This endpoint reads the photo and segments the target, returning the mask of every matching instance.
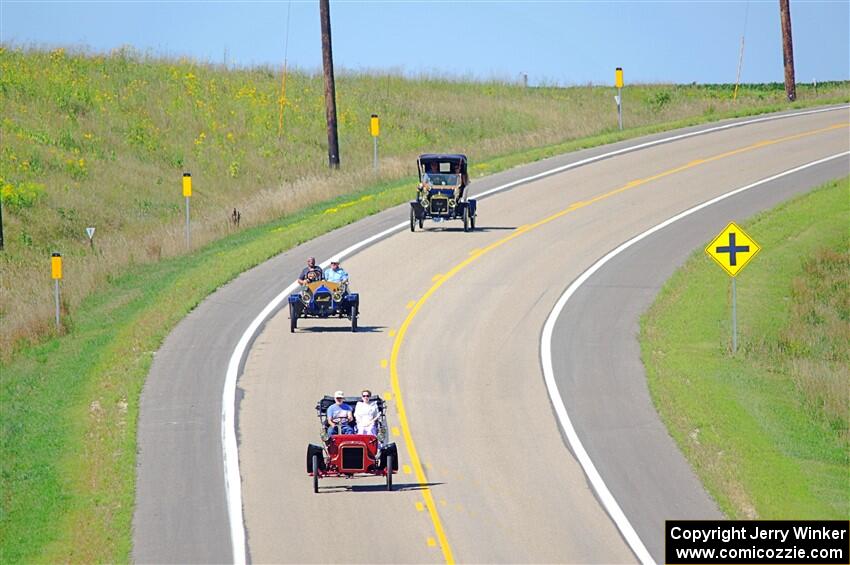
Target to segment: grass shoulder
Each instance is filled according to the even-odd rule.
[[[763,247],[758,257],[737,277],[739,352],[731,356],[731,284],[728,276],[699,251],[667,282],[655,302],[641,320],[641,349],[651,395],[665,425],[722,511],[732,519],[847,519],[850,514],[850,438],[848,401],[850,354],[850,261],[847,232],[849,178],[832,182],[754,218],[743,226]]]

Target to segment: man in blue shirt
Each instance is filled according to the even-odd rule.
[[[338,283],[347,282],[349,278],[348,273],[340,267],[340,262],[338,258],[333,258],[330,262],[330,266],[324,272],[324,279],[328,281]]]
[[[352,424],[354,420],[353,411],[350,405],[344,402],[344,392],[337,390],[334,395],[335,404],[328,407],[326,414],[329,426],[328,433],[329,436],[338,433],[338,429],[343,434],[354,434],[355,430]]]

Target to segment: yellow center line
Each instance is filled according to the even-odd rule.
[[[698,166],[755,149],[814,135],[839,128],[846,128],[850,123],[843,122],[828,127],[776,139],[764,141],[703,159],[699,159],[643,179],[634,180],[621,187],[602,194],[585,201],[573,203],[569,207],[533,223],[521,226],[508,235],[481,249],[453,267],[433,284],[415,303],[411,301],[406,306],[410,311],[398,330],[393,344],[390,359],[391,388],[396,400],[399,421],[402,433],[416,478],[422,488],[421,492],[427,509],[433,523],[436,535],[446,563],[454,564],[453,554],[441,522],[431,490],[410,431],[405,405],[399,383],[398,360],[402,344],[412,321],[428,300],[437,290],[458,273],[481,257],[520,236],[564,216],[571,212],[658,179]],[[432,538],[428,538],[430,546]]]

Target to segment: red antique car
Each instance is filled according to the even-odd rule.
[[[313,491],[319,493],[319,479],[326,477],[333,477],[361,475],[385,476],[387,490],[392,490],[392,475],[398,471],[398,457],[396,443],[386,443],[387,429],[385,410],[385,402],[378,396],[372,396],[372,402],[376,403],[380,414],[376,435],[347,434],[339,433],[328,436],[329,423],[327,417],[327,409],[335,403],[333,397],[325,396],[317,403],[316,408],[321,425],[322,445],[309,444],[307,450],[307,472],[313,479]],[[359,397],[344,398],[347,404],[354,406]]]

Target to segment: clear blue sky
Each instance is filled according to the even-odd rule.
[[[392,70],[412,75],[423,73],[465,77],[517,80],[521,73],[527,73],[531,84],[612,84],[614,67],[623,66],[626,82],[734,82],[742,33],[746,44],[741,82],[784,81],[778,0],[714,2],[397,2],[331,1],[335,68],[339,70]],[[84,46],[93,51],[107,51],[125,44],[156,55],[187,56],[204,61],[242,65],[282,65],[288,28],[288,64],[310,71],[320,70],[321,52],[318,1],[222,2],[22,1],[0,0],[0,41],[23,46]],[[796,76],[798,82],[850,79],[850,1],[791,1]]]

